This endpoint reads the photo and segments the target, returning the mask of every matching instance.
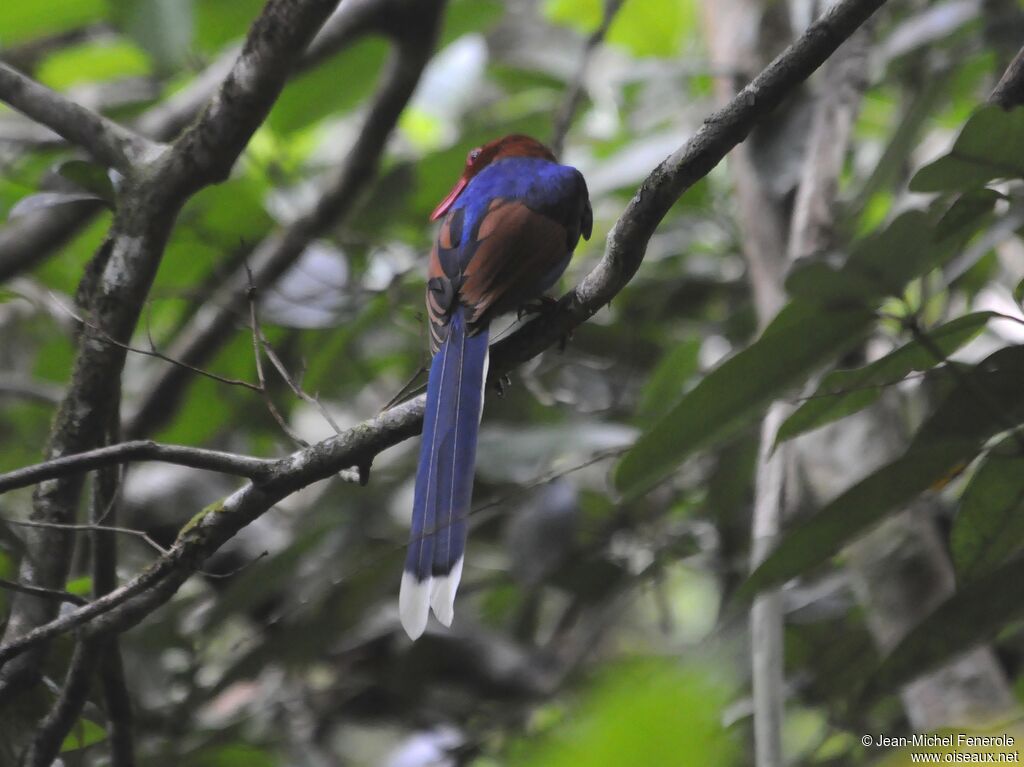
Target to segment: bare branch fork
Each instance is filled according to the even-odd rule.
[[[81,331],[68,392],[57,412],[46,451],[49,460],[95,449],[106,433],[113,403],[119,402],[120,378],[126,352],[117,342],[126,343],[135,328],[178,211],[190,196],[206,185],[222,180],[268,113],[291,70],[321,25],[333,11],[337,0],[270,0],[250,31],[239,57],[200,116],[172,146],[147,163],[146,172],[128,176],[109,235],[88,267],[78,292],[94,326]],[[25,538],[27,551],[17,580],[23,584],[51,589],[60,588],[66,579],[71,541],[68,532],[40,527]],[[32,518],[37,522],[73,523],[83,480],[76,472],[36,486]],[[13,603],[4,638],[11,639],[51,620],[57,612],[52,601],[19,595]],[[0,699],[39,671],[30,657],[0,669]],[[92,142],[89,134],[76,136],[94,144],[87,147],[123,164],[124,149],[115,154],[116,144]],[[7,79],[13,95],[36,92],[19,79]],[[103,118],[90,112],[80,117],[88,125],[110,127]],[[23,107],[36,109],[30,101],[22,99]]]
[[[393,38],[395,47],[378,91],[366,114],[360,133],[344,162],[328,174],[316,204],[285,229],[263,240],[250,255],[251,273],[241,268],[217,290],[203,310],[195,314],[168,349],[168,355],[186,365],[202,366],[234,335],[240,317],[248,316],[248,301],[251,290],[263,291],[275,283],[301,256],[310,242],[330,228],[338,226],[350,215],[361,195],[374,178],[387,142],[413,92],[430,57],[446,0],[378,1],[372,6],[391,10],[391,29],[385,26],[385,31]],[[147,394],[134,413],[126,418],[125,431],[129,437],[146,437],[163,425],[174,411],[191,380],[187,371],[180,366],[162,371],[145,389]],[[355,15],[360,7],[371,7],[369,0],[363,0],[362,5],[351,5],[351,13]]]
[[[0,281],[7,279],[45,258],[89,221],[99,207],[91,202],[50,207],[19,218],[0,229]],[[346,0],[327,21],[309,45],[298,63],[289,73],[293,75],[317,65],[371,32],[384,29],[405,15],[403,5],[425,5],[419,0]],[[235,48],[226,52],[197,77],[192,84],[150,108],[133,122],[132,129],[153,140],[170,142],[193,121],[234,67],[240,48]]]
[[[684,191],[709,173],[735,145],[745,138],[758,119],[775,108],[790,91],[830,57],[839,45],[884,4],[884,0],[843,0],[814,24],[734,99],[708,119],[703,127],[681,148],[650,173],[609,235],[605,255],[594,269],[561,303],[560,309],[542,322],[533,320],[495,346],[491,375],[495,377],[546,349],[598,311],[618,293],[638,269],[655,228]],[[0,664],[57,635],[88,623],[83,632],[88,636],[121,631],[133,625],[170,598],[201,562],[235,533],[287,495],[342,468],[369,464],[378,453],[416,434],[421,428],[423,397],[409,401],[336,436],[277,461],[264,482],[248,484],[196,517],[183,531],[167,555],[114,591],[12,639],[0,647]]]

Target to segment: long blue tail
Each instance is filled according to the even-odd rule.
[[[463,308],[454,313],[448,328],[448,336],[434,357],[430,368],[421,448],[416,479],[410,542],[401,585],[399,604],[401,621],[407,633],[414,639],[423,634],[431,607],[441,623],[449,627],[453,618],[454,597],[461,576],[474,474],[476,449],[488,361],[488,332],[485,327],[474,335],[469,334]]]

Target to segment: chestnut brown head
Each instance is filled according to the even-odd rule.
[[[445,214],[455,202],[473,177],[493,162],[506,157],[536,157],[555,162],[556,158],[550,149],[532,137],[520,134],[511,134],[473,149],[467,155],[465,166],[462,174],[451,191],[432,212],[430,220],[436,220]]]

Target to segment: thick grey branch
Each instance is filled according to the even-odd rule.
[[[240,53],[240,46],[224,52],[187,86],[164,101],[150,108],[137,119],[133,126],[144,135],[167,141],[172,140],[192,121],[211,98],[234,65]],[[341,4],[319,31],[292,72],[292,76],[315,67],[369,32],[381,28],[384,18],[395,15],[397,0],[347,0]]]
[[[724,108],[713,115],[688,143],[662,163],[647,178],[608,237],[607,253],[598,265],[564,301],[561,310],[543,323],[534,320],[495,347],[495,376],[557,342],[569,330],[582,323],[616,295],[638,269],[653,231],[684,190],[708,173],[750,131],[757,119],[778,105],[788,92],[813,73],[885,0],[844,0],[820,20]],[[199,516],[185,528],[168,554],[118,589],[0,646],[0,664],[37,644],[90,621],[89,635],[121,631],[132,626],[165,602],[214,550],[288,494],[350,466],[368,465],[378,453],[416,434],[421,429],[423,400],[420,396],[334,437],[278,461],[263,485],[248,484]]]
[[[21,217],[0,229],[0,283],[29,268],[65,242],[87,223],[100,208],[99,204],[77,203],[52,207]],[[185,88],[144,112],[133,124],[133,129],[145,136],[158,141],[171,141],[193,121],[231,71],[240,52],[240,48],[234,48],[221,56]],[[287,74],[291,75],[318,65],[369,32],[384,28],[385,19],[399,17],[400,9],[396,6],[408,0],[346,0],[325,24],[297,65]]]
[[[213,471],[252,479],[257,481],[266,476],[274,461],[231,453],[187,446],[163,444],[148,440],[136,440],[112,445],[49,460],[0,475],[0,493],[18,488],[30,486],[47,480],[81,473],[110,465],[141,461],[157,461]]]
[[[202,367],[234,335],[239,318],[246,315],[250,287],[262,292],[272,285],[296,262],[310,242],[344,220],[351,212],[360,195],[373,181],[387,142],[414,90],[433,49],[445,0],[417,0],[394,21],[401,21],[402,32],[381,86],[370,107],[361,131],[343,164],[331,173],[315,206],[286,229],[261,242],[250,257],[252,281],[245,269],[238,269],[231,279],[225,282],[183,329],[166,354],[191,367]],[[147,396],[126,423],[125,432],[130,437],[141,437],[152,433],[170,419],[193,377],[185,366],[163,369],[156,380],[146,387]]]
[[[79,299],[88,311],[90,324],[81,329],[69,390],[56,415],[47,448],[48,460],[95,449],[106,429],[119,394],[119,381],[126,353],[123,347],[136,325],[178,211],[190,195],[206,184],[223,178],[273,104],[293,66],[320,25],[332,11],[337,0],[270,0],[251,30],[238,61],[203,115],[172,147],[148,166],[146,173],[127,179],[110,233],[89,266],[79,288]],[[50,528],[35,528],[28,535],[19,581],[45,588],[59,588],[66,579],[71,541],[67,532]],[[32,520],[66,524],[73,521],[82,482],[79,473],[53,479],[35,487]],[[19,636],[52,619],[55,611],[51,602],[20,596],[13,604],[4,637]],[[31,657],[0,671],[0,698],[38,671]]]
[[[990,96],[989,101],[1007,110],[1024,105],[1024,47],[1018,53],[1009,66]]]
[[[126,176],[130,176],[136,166],[154,158],[160,151],[159,146],[141,136],[74,102],[29,78],[6,64],[0,63],[0,98],[18,111],[53,130],[71,143],[84,149],[105,166],[117,169]]]
[[[238,156],[269,111],[305,47],[336,6],[339,0],[276,0],[268,4],[251,29],[241,52],[231,70],[196,121],[174,145],[162,174],[164,182],[180,188],[182,194],[192,193],[205,186],[225,179]]]

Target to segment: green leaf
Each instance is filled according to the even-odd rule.
[[[502,18],[504,9],[503,4],[497,0],[456,0],[450,3],[444,18],[439,48],[443,47],[459,37],[472,32],[485,32]]]
[[[92,578],[89,576],[81,576],[81,577],[70,580],[65,585],[66,592],[80,596],[87,596],[91,594],[92,590]]]
[[[839,496],[816,514],[786,531],[776,547],[739,589],[738,596],[744,600],[766,588],[776,586],[825,562],[845,544],[887,515],[893,508],[900,508],[945,476],[977,448],[975,443],[942,443],[910,451],[900,458],[876,471]]]
[[[822,261],[813,260],[799,263],[787,274],[785,285],[788,295],[826,306],[863,306],[874,302],[879,296],[877,285],[862,275],[849,273],[848,270],[835,268]]]
[[[283,135],[299,130],[328,115],[345,112],[364,100],[372,91],[387,53],[387,44],[380,39],[367,39],[359,42],[318,67],[291,80],[277,101],[268,118],[267,124],[276,132]]]
[[[669,0],[655,4],[647,0],[627,0],[616,15],[608,31],[607,41],[625,49],[635,56],[671,56],[678,53],[686,33],[696,29],[696,4],[691,0]],[[603,17],[604,0],[547,0],[543,7],[544,16],[552,22],[566,25],[584,34],[589,34],[597,29]]]
[[[1023,178],[1024,171],[1024,107],[1006,111],[996,106],[987,106],[974,113],[965,124],[950,153],[927,165],[916,174],[910,184],[910,190],[917,192],[965,191],[996,179]]]
[[[637,57],[654,56],[668,57],[678,54],[686,32],[696,28],[696,6],[693,0],[671,0],[655,4],[647,0],[626,0],[609,29],[607,39],[609,43],[621,46]]]
[[[620,463],[615,474],[615,484],[623,494],[633,495],[645,490],[670,473],[691,453],[726,439],[758,416],[763,408],[785,390],[803,380],[811,370],[860,340],[871,323],[872,315],[867,310],[827,311],[805,302],[795,300],[784,308],[755,343],[726,361],[702,380],[652,429],[643,435]]]
[[[57,90],[64,90],[76,84],[107,81],[136,76],[144,76],[151,73],[150,61],[140,48],[128,41],[120,39],[102,39],[63,49],[48,56],[41,64],[36,73],[38,79],[46,85]]]
[[[115,21],[139,46],[149,54],[159,69],[163,71],[171,71],[185,64],[193,43],[193,0],[112,0]]]
[[[101,726],[87,719],[80,718],[74,725],[62,743],[60,753],[65,753],[82,749],[106,739],[106,732]]]
[[[973,190],[959,196],[942,217],[936,227],[936,235],[940,240],[953,235],[968,227],[976,228],[990,216],[997,201],[1003,198],[1002,194],[988,188]]]
[[[741,595],[750,596],[763,589],[780,584],[826,561],[844,545],[891,512],[904,506],[922,492],[942,482],[976,456],[986,439],[1024,420],[1024,401],[1020,396],[1020,383],[1024,378],[1024,347],[1009,347],[996,352],[974,368],[959,369],[958,383],[920,428],[903,456],[872,473],[825,506],[821,511],[786,532],[772,553],[750,576],[740,589]]]
[[[55,256],[44,261],[40,267],[36,270],[36,274],[49,289],[69,295],[74,295],[84,270],[107,235],[112,222],[112,214],[94,200],[91,204],[100,211],[89,224],[60,249]],[[67,338],[59,338],[54,337],[43,342],[44,349],[53,343],[62,349],[57,355],[61,362],[57,366],[46,365],[46,371],[39,370],[38,373],[57,382],[65,383],[70,372],[70,368],[58,373],[65,360],[65,350],[70,349],[72,345]],[[87,205],[86,201],[76,204]]]
[[[953,441],[972,441],[980,443],[997,433],[1017,426],[1024,418],[1024,400],[1021,396],[1021,382],[1024,378],[1024,347],[1014,346],[998,350],[974,367],[952,364],[947,366],[957,384],[916,432],[910,447]]]
[[[912,210],[903,213],[882,230],[858,240],[845,264],[838,270],[819,260],[800,263],[787,275],[786,288],[790,295],[828,307],[850,307],[871,305],[888,296],[899,296],[909,281],[921,276],[941,264],[955,253],[958,242],[947,240],[940,243],[935,236],[936,227],[922,211]]]
[[[244,743],[231,743],[223,745],[216,745],[206,748],[192,756],[188,761],[189,767],[274,767],[281,763],[266,751]]]
[[[1015,620],[1024,613],[1024,601],[1019,584],[1024,583],[1024,557],[1018,557],[994,569],[975,580],[961,586],[955,594],[941,604],[912,630],[896,647],[883,662],[869,682],[868,694],[873,695],[894,689],[978,643],[994,636],[1002,627]]]
[[[543,10],[544,16],[551,22],[568,26],[584,34],[589,34],[596,30],[600,24],[603,16],[603,0],[548,0],[544,3]]]
[[[1019,550],[1024,542],[1024,456],[1019,438],[1010,436],[989,451],[964,490],[951,533],[951,549],[957,573],[967,580],[993,570],[1009,556]]]
[[[643,419],[653,419],[663,415],[680,399],[685,383],[697,372],[699,353],[702,345],[700,339],[690,338],[672,348],[664,357],[652,373],[643,389],[637,409],[637,415]]]
[[[925,213],[912,209],[900,215],[882,231],[859,240],[854,247],[848,260],[842,270],[843,274],[860,285],[866,283],[875,285],[877,297],[901,295],[907,282],[924,274],[942,263],[955,252],[950,243],[940,246],[934,239],[934,226]]]
[[[728,697],[719,676],[706,664],[682,666],[672,661],[652,660],[622,665],[607,672],[574,715],[557,719],[549,726],[550,734],[522,744],[505,763],[535,767],[567,767],[574,764],[592,767],[619,767],[623,765],[674,765],[681,767],[737,764],[740,760],[739,744],[721,724],[721,716]]]
[[[228,2],[221,0],[194,0],[195,32],[195,43],[198,49],[207,53],[217,52],[227,43],[243,38],[265,4],[264,0],[232,0]]]
[[[882,387],[899,382],[911,372],[929,370],[979,334],[993,314],[989,312],[979,312],[962,316],[926,333],[934,348],[928,348],[917,341],[912,341],[871,364],[856,369],[835,371],[825,377],[815,391],[782,425],[776,437],[776,445],[794,437],[854,413],[875,401],[880,394]]]
[[[41,36],[54,34],[76,28],[103,19],[107,11],[107,0],[63,0],[42,5],[36,0],[5,0],[0,6],[0,44],[8,46]]]
[[[56,170],[58,174],[67,179],[83,190],[89,192],[106,202],[110,208],[114,208],[116,195],[114,186],[106,169],[94,163],[81,160],[70,160],[59,165]]]

